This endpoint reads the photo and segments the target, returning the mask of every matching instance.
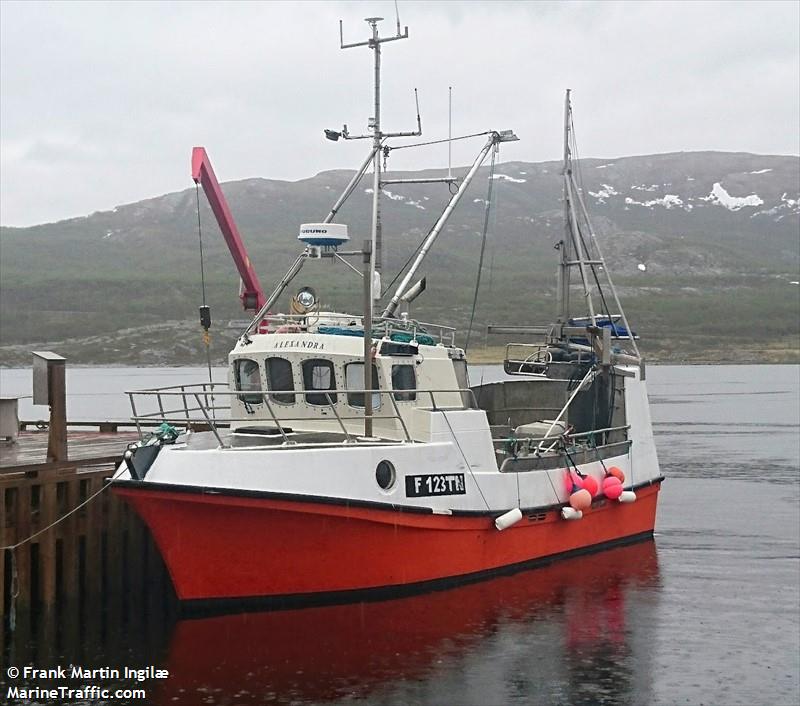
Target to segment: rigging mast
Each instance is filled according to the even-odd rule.
[[[575,266],[579,268],[588,317],[587,322],[591,327],[607,326],[615,339],[628,339],[636,361],[641,362],[641,356],[633,333],[629,325],[597,240],[573,166],[572,146],[575,142],[570,95],[571,91],[567,88],[565,102],[564,133],[564,163],[563,167],[564,193],[565,238],[560,244],[561,258],[560,262],[558,295],[559,303],[558,322],[563,325],[570,323],[570,268]],[[618,313],[612,315],[602,289],[598,272],[600,272],[611,293]],[[594,306],[593,291],[599,296],[603,313],[598,315]],[[621,318],[624,329],[614,322]],[[584,236],[584,223],[588,238]]]
[[[564,133],[564,148],[562,173],[563,177],[564,225],[564,237],[558,245],[560,252],[560,262],[558,282],[558,322],[563,324],[569,320],[569,300],[570,272],[568,264],[571,253],[571,232],[567,183],[571,169],[569,154],[569,129],[571,108],[570,103],[570,89],[567,88],[565,102]]]

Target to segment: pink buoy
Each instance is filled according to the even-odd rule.
[[[625,481],[625,476],[622,470],[615,466],[611,466],[607,471],[608,475],[616,478],[620,481],[623,485]]]
[[[602,487],[604,495],[611,500],[615,500],[619,498],[623,490],[622,483],[614,476],[608,476],[603,480]]]
[[[596,479],[591,476],[587,476],[581,480],[583,480],[583,488],[589,492],[593,498],[598,494],[599,485]]]
[[[589,491],[583,488],[572,493],[569,498],[569,504],[574,509],[583,511],[590,508],[592,501],[592,497]]]
[[[583,488],[583,479],[575,473],[568,470],[566,470],[565,481],[565,488],[567,493],[571,493],[582,488]]]

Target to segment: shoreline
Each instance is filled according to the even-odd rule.
[[[691,358],[668,358],[644,356],[644,363],[649,366],[696,366],[779,365],[796,366],[800,365],[800,352],[796,352],[793,357],[786,358],[767,356],[760,359],[726,359],[709,357]],[[125,363],[111,362],[72,362],[67,358],[68,369],[89,369],[93,368],[112,369],[126,369],[135,368],[148,369],[171,368],[199,368],[206,369],[205,361],[164,361],[143,363],[134,361]],[[503,365],[503,359],[489,354],[476,353],[468,356],[468,366],[490,365]],[[15,361],[11,364],[0,363],[0,370],[31,370],[31,364],[24,364],[20,361]],[[227,361],[212,362],[212,368],[227,368]]]

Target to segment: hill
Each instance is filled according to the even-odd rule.
[[[628,313],[652,358],[675,360],[751,360],[768,347],[776,360],[797,359],[800,300],[800,161],[799,157],[710,152],[692,152],[605,159],[581,159],[579,176],[600,242]],[[177,364],[201,361],[196,309],[201,300],[196,205],[194,188],[83,217],[25,228],[0,228],[0,354],[3,365],[28,364],[28,351],[46,345],[68,356],[73,363]],[[484,345],[486,322],[543,323],[554,315],[555,244],[563,235],[560,162],[507,162],[497,166],[494,182],[495,197],[477,322],[478,346]],[[281,276],[298,252],[298,224],[323,218],[354,172],[336,169],[296,182],[256,179],[225,183],[224,190],[265,289]],[[413,311],[420,319],[455,323],[462,331],[469,320],[489,172],[483,168],[422,268],[430,286]],[[389,186],[382,213],[386,254],[384,284],[388,284],[438,217],[449,196],[444,184]],[[219,231],[201,193],[201,214],[209,301],[215,318],[214,360],[223,360],[238,329],[226,327],[227,320],[244,318],[237,299],[238,278]],[[359,287],[347,271],[326,261],[307,265],[301,280],[315,285],[327,306],[357,309]],[[354,244],[368,237],[370,196],[367,177],[336,219],[349,225]],[[442,176],[442,171],[414,172],[415,176]]]

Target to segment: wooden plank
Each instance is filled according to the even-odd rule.
[[[6,546],[6,523],[7,519],[6,514],[5,495],[6,489],[0,486],[0,617],[5,615],[5,580],[6,562],[5,564],[6,550],[2,548]]]
[[[62,523],[62,588],[66,597],[73,598],[77,596],[79,584],[78,579],[78,526],[79,520],[78,513],[74,513]],[[79,479],[74,474],[72,477],[64,481],[65,485],[64,502],[62,511],[68,512],[74,509],[79,503]]]
[[[97,596],[101,591],[101,572],[100,538],[102,531],[102,521],[101,506],[97,499],[85,505],[86,517],[86,566],[85,585],[87,596]],[[86,498],[92,497],[102,486],[102,478],[98,475],[93,475],[83,480],[88,485]]]
[[[10,466],[4,466],[0,471],[0,481],[7,480],[13,480],[13,475],[28,474],[32,474],[44,471],[54,471],[74,469],[77,466],[84,469],[90,469],[97,466],[103,466],[105,471],[109,467],[117,467],[122,460],[122,455],[109,455],[65,462],[58,462],[28,463]]]
[[[17,575],[17,584],[18,588],[17,605],[19,609],[27,609],[31,603],[30,591],[31,587],[30,543],[28,542],[14,550]],[[27,484],[17,487],[15,508],[16,518],[16,543],[29,537],[31,533],[31,485]]]
[[[109,433],[71,429],[68,435],[68,449],[69,459],[73,462],[81,460],[91,463],[93,459],[106,458],[118,459],[124,451],[127,444],[139,440],[137,431],[128,431]],[[14,445],[0,445],[0,468],[22,467],[34,464],[45,464],[47,457],[47,446],[49,434],[41,432],[21,432]]]
[[[39,572],[41,591],[41,598],[44,604],[48,608],[54,604],[56,591],[56,533],[55,528],[51,528],[39,536],[39,559],[40,563]],[[54,478],[42,484],[40,500],[40,528],[44,529],[51,525],[58,517],[56,492],[57,488]]]

